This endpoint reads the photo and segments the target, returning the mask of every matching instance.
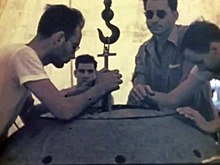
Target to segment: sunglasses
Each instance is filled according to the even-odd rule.
[[[165,12],[167,11],[161,10],[157,10],[156,12],[156,16],[161,19],[164,19],[167,13]],[[155,11],[149,10],[145,11],[144,13],[147,19],[152,19],[153,18],[155,13],[153,12]]]

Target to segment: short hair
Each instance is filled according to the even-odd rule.
[[[218,26],[215,24],[204,20],[202,21],[196,21],[192,23],[191,23],[189,27],[185,33],[182,41],[181,48],[182,51],[187,48],[193,51],[200,53],[205,53],[209,51],[209,49],[211,42],[218,41],[220,41],[220,30]]]
[[[81,63],[85,64],[90,63],[94,64],[95,71],[97,67],[97,63],[93,56],[92,56],[88,54],[82,54],[84,55],[77,56],[75,60],[75,69],[77,69],[79,64]]]
[[[76,26],[81,26],[81,28],[83,28],[85,20],[82,14],[79,10],[72,8],[70,8],[64,5],[47,5],[45,11],[41,17],[38,26],[37,33],[41,35],[46,38],[51,36],[52,34],[57,32],[59,31],[63,31],[65,34],[66,41],[67,40],[73,35],[75,30],[78,27]]]
[[[172,11],[177,11],[178,1],[176,0],[167,0],[168,4],[168,5]],[[144,8],[146,10],[147,1],[149,0],[143,0]]]

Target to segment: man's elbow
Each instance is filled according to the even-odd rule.
[[[57,109],[54,111],[52,111],[53,115],[57,118],[63,120],[70,120],[78,116],[82,110],[81,111],[80,107],[75,106],[77,107],[69,106],[64,106],[64,107]]]
[[[55,117],[61,120],[70,120],[75,117],[69,113],[62,113],[64,114],[59,114],[57,115],[56,113]]]

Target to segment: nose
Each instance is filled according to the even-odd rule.
[[[89,73],[86,71],[85,70],[84,77],[88,78],[86,77],[89,77]]]
[[[151,21],[153,23],[157,23],[158,22],[158,18],[155,16],[154,16]]]
[[[159,19],[156,15],[155,13],[154,16],[153,15],[152,19],[150,19],[150,22],[155,23],[157,23]]]

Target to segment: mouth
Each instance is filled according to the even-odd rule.
[[[83,82],[87,84],[91,82],[87,79],[83,79]]]
[[[161,28],[161,26],[151,26],[150,29],[153,30],[160,30]]]

